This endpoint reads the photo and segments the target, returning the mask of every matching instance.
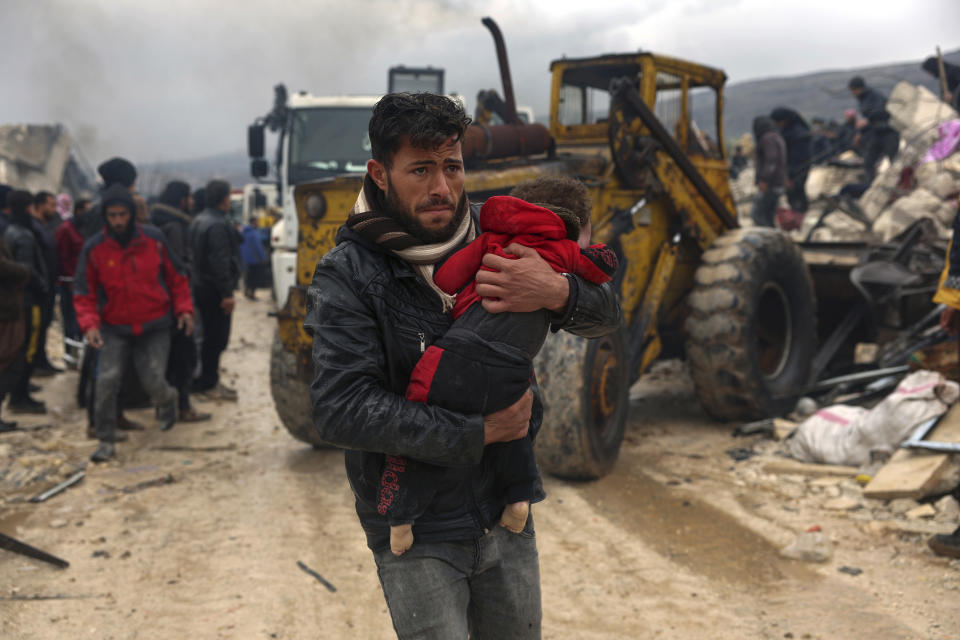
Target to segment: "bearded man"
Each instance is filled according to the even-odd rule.
[[[411,372],[425,350],[451,327],[454,299],[432,281],[435,268],[480,232],[466,194],[461,142],[470,120],[457,103],[443,96],[424,94],[388,94],[375,105],[369,127],[372,155],[357,203],[338,237],[338,245],[319,262],[308,293],[305,329],[312,335],[316,376],[311,388],[313,418],[322,440],[345,449],[346,470],[356,497],[356,509],[374,559],[395,630],[400,638],[502,637],[540,638],[541,616],[539,567],[532,515],[519,534],[497,525],[506,502],[497,492],[486,444],[516,440],[538,430],[543,416],[539,400],[530,389],[516,404],[486,416],[463,414],[404,398]],[[554,327],[592,338],[615,330],[620,312],[612,288],[556,272],[532,249],[511,244],[507,249],[516,259],[487,254],[475,288],[489,312],[552,310]],[[415,544],[400,557],[389,550],[389,523],[380,503],[390,498],[389,475],[383,473],[398,456],[448,468],[429,507],[414,525]]]
[[[105,462],[115,456],[118,397],[126,366],[131,357],[142,384],[156,407],[161,430],[171,429],[176,418],[177,394],[165,379],[173,322],[189,336],[193,328],[193,308],[187,277],[178,260],[172,256],[165,237],[158,228],[135,223],[136,204],[128,189],[121,185],[115,185],[104,191],[101,203],[106,224],[104,230],[96,234],[85,243],[79,260],[74,283],[74,301],[79,325],[91,347],[100,350],[94,409],[96,435],[101,443],[91,457],[94,462]]]

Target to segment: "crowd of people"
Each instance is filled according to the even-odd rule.
[[[48,408],[32,394],[40,390],[37,380],[64,371],[48,359],[46,341],[59,297],[64,341],[64,362],[83,371],[78,396],[88,409],[88,436],[99,441],[90,459],[100,463],[116,456],[116,443],[128,438],[123,431],[144,428],[123,416],[122,409],[133,386],[150,397],[161,429],[170,429],[175,423],[208,420],[212,415],[196,409],[190,397],[211,401],[235,401],[238,393],[220,381],[220,358],[229,340],[235,293],[241,274],[241,233],[229,219],[231,185],[216,179],[194,193],[185,181],[169,181],[151,208],[136,191],[137,168],[125,158],[112,158],[97,168],[103,183],[96,197],[71,200],[67,194],[34,193],[0,184],[0,404],[9,395],[8,411],[13,414],[45,414]],[[13,430],[17,424],[0,418],[0,430]],[[249,259],[261,264],[266,260],[262,251]]]
[[[863,176],[857,182],[845,185],[840,193],[854,197],[862,195],[877,176],[877,168],[884,156],[892,162],[899,150],[900,136],[890,123],[890,115],[886,107],[887,98],[877,90],[868,86],[861,76],[849,79],[848,88],[857,103],[857,109],[846,109],[842,123],[814,118],[812,126],[796,111],[787,107],[776,107],[770,114],[756,117],[753,123],[757,191],[750,217],[757,226],[774,227],[777,203],[781,195],[785,195],[791,210],[802,215],[810,208],[806,191],[806,183],[811,167],[831,161],[843,152],[853,151],[862,159]],[[734,166],[742,169],[745,159],[742,152]]]

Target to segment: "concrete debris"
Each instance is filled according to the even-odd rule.
[[[829,500],[823,504],[823,508],[832,511],[850,511],[861,508],[862,506],[861,502],[856,499],[844,496],[840,496]]]
[[[933,518],[937,512],[933,506],[929,504],[925,504],[910,510],[904,515],[909,519]]]
[[[76,148],[73,140],[63,125],[2,125],[0,129],[0,182],[33,192],[47,190],[55,193],[68,192],[75,198],[83,194],[92,194],[95,187],[93,172]]]
[[[942,239],[947,239],[957,207],[957,196],[960,191],[960,149],[941,161],[921,163],[927,151],[939,138],[938,125],[958,118],[957,112],[924,87],[903,82],[895,86],[888,98],[887,108],[891,115],[891,124],[901,135],[901,150],[892,163],[884,159],[873,182],[857,202],[868,220],[874,224],[872,228],[837,209],[810,235],[820,215],[828,204],[827,199],[837,195],[844,186],[858,183],[863,175],[860,157],[850,150],[833,159],[830,164],[811,167],[805,188],[812,205],[800,229],[791,233],[796,240],[808,239],[820,242],[839,242],[888,241],[920,217],[930,217],[938,222],[937,231]],[[743,170],[730,184],[735,204],[742,223],[751,224],[749,214],[755,194],[753,166]],[[779,206],[787,206],[784,197]]]
[[[944,201],[923,187],[919,187],[912,192],[898,199],[881,213],[874,222],[873,229],[884,242],[888,242],[901,233],[920,217],[929,217],[937,221],[938,233],[939,237],[946,237],[956,212],[956,206],[952,203]]]
[[[833,544],[822,531],[815,530],[813,531],[806,531],[798,535],[792,543],[780,551],[780,555],[787,558],[810,562],[824,563],[829,561],[833,554]]]
[[[920,506],[920,503],[913,499],[907,498],[898,498],[889,501],[887,507],[890,512],[896,515],[903,515],[912,510]]]
[[[960,518],[960,502],[951,495],[947,495],[936,501],[934,505],[937,512],[934,519],[940,522],[957,522]]]

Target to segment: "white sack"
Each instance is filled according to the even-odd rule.
[[[923,422],[943,414],[960,397],[960,384],[947,380],[939,373],[930,371],[916,371],[905,378],[894,392],[869,411],[863,408],[838,405],[823,408],[799,425],[794,436],[787,442],[790,456],[802,461],[855,466],[868,462],[872,451],[891,453]]]

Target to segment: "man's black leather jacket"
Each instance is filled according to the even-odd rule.
[[[320,261],[308,290],[305,328],[313,337],[313,358],[316,374],[310,390],[314,422],[322,439],[345,450],[346,473],[356,497],[356,508],[371,550],[388,547],[389,529],[386,518],[377,511],[379,486],[387,454],[407,457],[448,468],[432,506],[413,525],[417,541],[430,542],[468,539],[480,536],[497,522],[505,502],[494,495],[491,468],[484,456],[484,431],[482,415],[463,415],[439,407],[408,401],[404,396],[412,370],[426,347],[446,332],[452,323],[437,294],[422,281],[408,264],[346,228],[341,228],[337,246]],[[574,276],[567,311],[553,325],[586,337],[597,337],[615,330],[620,320],[619,306],[611,285],[593,285]],[[542,405],[535,399],[530,432],[535,434],[542,421]]]
[[[216,292],[221,299],[230,298],[237,286],[241,272],[239,251],[238,234],[223,212],[215,209],[208,208],[198,215],[189,228],[189,247],[193,260],[191,282],[193,288]]]

